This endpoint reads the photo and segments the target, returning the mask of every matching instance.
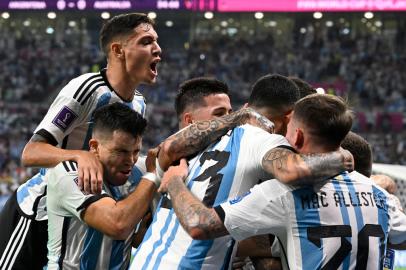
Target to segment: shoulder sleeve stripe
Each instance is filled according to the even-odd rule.
[[[97,75],[93,75],[86,79],[79,87],[75,93],[73,97],[75,99],[76,99],[84,86],[85,84],[86,86],[86,83],[95,78],[100,77],[102,76],[99,74],[95,74]]]
[[[107,86],[107,83],[106,85],[103,81],[102,83],[95,85],[94,87],[89,93],[84,100],[79,103],[82,105],[84,105],[86,102],[96,90],[98,87],[103,86]]]
[[[77,163],[73,161],[69,161],[70,166],[72,170],[73,171],[77,171]]]
[[[37,134],[41,136],[46,139],[48,143],[54,146],[58,145],[58,143],[54,136],[51,133],[44,129],[42,129],[38,130],[35,134]]]
[[[80,102],[82,101],[84,97],[87,93],[95,84],[100,82],[104,82],[105,81],[101,78],[99,78],[94,80],[85,87],[78,98],[77,101]]]
[[[105,197],[112,197],[105,193],[104,194],[100,194],[93,196],[90,197],[83,202],[76,210],[79,211],[85,209],[91,204]]]
[[[70,172],[69,165],[68,167],[67,161],[63,161],[62,163],[64,167],[67,172]]]
[[[282,148],[290,150],[295,153],[297,153],[297,152],[293,147],[286,145],[280,145],[275,148]]]
[[[225,213],[222,207],[220,206],[222,205],[219,205],[213,208],[214,210],[217,214],[223,223],[224,223],[225,217]]]

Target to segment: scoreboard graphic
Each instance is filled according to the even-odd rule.
[[[257,11],[282,12],[299,12],[322,11],[337,11],[341,12],[350,11],[402,11],[406,10],[406,0],[286,0],[282,1],[278,0],[0,0],[0,10],[121,10],[135,9],[140,10],[182,10],[205,11],[232,12],[253,12]]]

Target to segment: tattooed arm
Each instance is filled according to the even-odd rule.
[[[171,198],[173,208],[180,222],[183,227],[193,239],[209,239],[223,236],[229,234],[219,216],[213,208],[208,208],[189,191],[184,183],[184,179],[186,178],[188,170],[186,160],[182,159],[179,166],[172,166],[164,174],[159,191],[162,192],[168,192]]]
[[[175,134],[167,138],[161,145],[161,149],[158,157],[161,168],[165,170],[175,161],[181,158],[189,156],[203,149],[233,128],[239,125],[249,123],[253,125],[258,126],[268,131],[273,132],[273,123],[263,116],[259,114],[250,108],[245,108],[231,114],[211,120],[201,121],[184,128]]]
[[[269,173],[282,182],[286,184],[314,184],[327,178],[346,170],[352,171],[354,164],[352,155],[349,151],[342,149],[332,152],[317,154],[297,154],[290,150],[285,148],[274,148],[266,153],[262,161],[262,165],[265,171]]]

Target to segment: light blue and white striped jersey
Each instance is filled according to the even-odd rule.
[[[374,184],[370,179],[356,172],[349,173],[345,172],[318,186],[295,187],[287,186],[275,180],[269,180],[254,187],[249,194],[237,200],[231,200],[221,205],[225,215],[224,223],[231,236],[236,239],[241,240],[254,235],[273,234],[277,236],[280,244],[282,261],[285,269],[371,269],[382,269],[382,265],[387,241],[396,244],[406,241],[406,217],[388,197],[388,193]]]
[[[259,128],[248,125],[243,125],[232,130],[218,141],[189,161],[189,175],[186,181],[188,187],[192,193],[209,206],[217,205],[229,199],[248,191],[254,185],[260,181],[268,178],[262,168],[262,158],[270,149],[280,146],[288,146],[286,139],[282,136],[268,133]],[[231,259],[234,249],[234,242],[231,237],[227,236],[214,240],[201,241],[192,239],[181,226],[171,206],[171,202],[167,197],[163,197],[156,212],[152,223],[146,234],[142,243],[137,250],[130,269],[134,270],[159,269],[229,269]]]
[[[131,255],[131,245],[133,234],[130,234],[126,240],[115,240],[88,226],[81,218],[81,214],[89,205],[106,196],[110,196],[116,200],[121,200],[127,197],[137,186],[145,172],[145,158],[140,158],[134,167],[128,180],[123,186],[111,186],[104,184],[102,193],[97,195],[92,194],[86,195],[81,192],[77,185],[77,180],[78,176],[76,163],[69,161],[65,161],[56,166],[55,168],[49,169],[44,177],[48,183],[47,207],[48,215],[48,269],[98,269],[102,270],[111,269],[127,269]]]
[[[144,98],[140,93],[136,91],[132,101],[127,102],[121,99],[113,89],[109,83],[106,76],[106,68],[97,73],[90,73],[82,75],[70,81],[60,92],[50,107],[47,113],[39,125],[34,132],[44,137],[54,145],[64,149],[69,149],[88,150],[88,143],[91,137],[93,121],[93,112],[102,106],[117,102],[123,103],[141,114],[145,117],[145,110],[146,106]],[[43,178],[46,170],[44,169],[18,188],[17,195],[17,201],[22,211],[29,217],[35,218],[37,220],[46,220],[46,210],[44,212],[46,183]]]

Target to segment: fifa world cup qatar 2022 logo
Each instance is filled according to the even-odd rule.
[[[73,122],[77,117],[77,114],[72,111],[71,109],[66,106],[64,106],[59,112],[53,120],[52,123],[56,125],[57,127],[63,131],[67,131],[66,130]]]

